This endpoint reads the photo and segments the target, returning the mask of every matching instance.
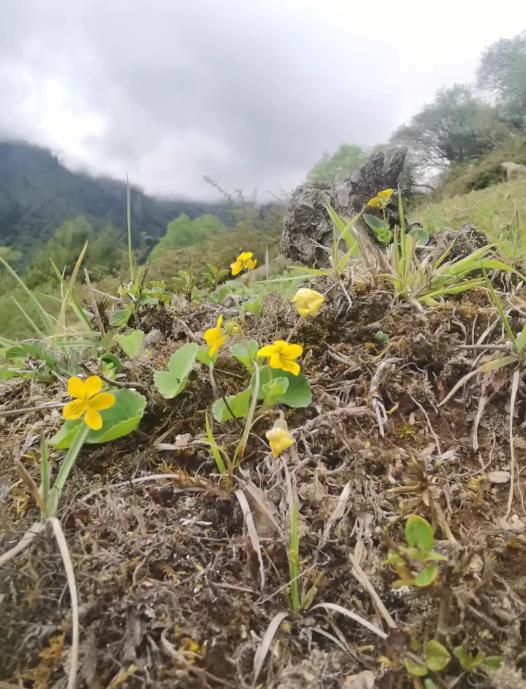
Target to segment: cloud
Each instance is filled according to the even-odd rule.
[[[25,138],[55,148],[69,164],[86,166],[94,171],[130,178],[154,193],[201,197],[215,194],[202,180],[208,174],[229,190],[258,188],[261,195],[293,188],[323,152],[333,150],[346,140],[368,147],[381,142],[444,84],[472,79],[481,48],[502,36],[515,34],[523,0],[503,0],[498,13],[470,0],[462,3],[445,0],[432,6],[411,0],[394,5],[386,0],[358,5],[347,0],[220,0],[111,0],[2,0],[2,21],[0,25],[0,134]]]

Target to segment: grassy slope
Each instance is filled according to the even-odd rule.
[[[415,208],[411,215],[411,219],[420,221],[426,229],[433,232],[446,228],[458,229],[464,223],[471,223],[487,233],[492,240],[502,239],[504,232],[508,229],[513,217],[515,208],[518,209],[522,222],[526,222],[526,179],[496,185],[483,190],[474,191],[467,194],[445,199],[439,202],[425,203]]]

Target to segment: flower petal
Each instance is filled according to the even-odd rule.
[[[281,362],[281,367],[280,365],[281,370],[287,371],[296,376],[299,375],[301,369],[299,363],[295,362],[288,359],[283,359],[282,357]]]
[[[236,261],[235,262],[231,264],[231,275],[236,276],[242,271],[243,267],[241,263],[242,262]]]
[[[87,409],[85,401],[81,399],[75,399],[64,406],[62,411],[63,417],[67,420],[76,420],[80,418],[84,413]]]
[[[287,344],[287,347],[283,353],[284,356],[288,359],[295,359],[300,357],[303,353],[303,346],[298,344]]]
[[[259,357],[269,357],[273,356],[276,352],[276,347],[273,345],[266,345],[258,350],[257,355]]]
[[[103,424],[102,417],[99,412],[92,408],[88,408],[84,417],[84,423],[91,429],[96,431],[101,429]]]
[[[274,352],[270,357],[268,362],[270,367],[276,369],[283,369],[283,359],[279,352]]]
[[[87,378],[84,383],[84,389],[86,398],[90,398],[99,393],[103,386],[103,382],[100,377],[94,375]]]
[[[115,404],[116,400],[115,396],[111,393],[107,392],[102,392],[97,394],[89,400],[89,408],[99,411],[111,408]]]
[[[67,385],[68,395],[75,398],[83,398],[85,393],[85,384],[78,376],[74,376],[69,379]]]

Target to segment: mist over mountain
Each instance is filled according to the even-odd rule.
[[[23,253],[25,261],[53,235],[54,231],[66,220],[81,215],[86,217],[95,228],[111,224],[124,236],[126,232],[126,182],[102,177],[94,177],[84,172],[75,172],[64,166],[56,155],[49,150],[23,141],[0,141],[0,245],[12,247]],[[131,186],[132,232],[134,243],[144,242],[153,243],[164,234],[168,222],[185,212],[191,219],[205,213],[211,213],[228,223],[228,214],[225,202],[211,203],[190,201],[182,199],[160,199],[147,195],[137,187]]]

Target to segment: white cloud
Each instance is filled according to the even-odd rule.
[[[415,1],[356,3],[345,0],[221,0],[133,0],[23,0],[2,0],[0,31],[0,130],[56,149],[68,162],[122,177],[126,174],[150,191],[198,197],[212,193],[201,177],[211,175],[228,189],[258,187],[261,193],[293,187],[321,154],[347,140],[367,146],[384,141],[397,125],[409,117],[443,85],[472,80],[481,50],[496,39],[520,32],[517,19],[524,15],[523,0],[502,0],[498,8],[469,0],[444,0],[433,5]]]

